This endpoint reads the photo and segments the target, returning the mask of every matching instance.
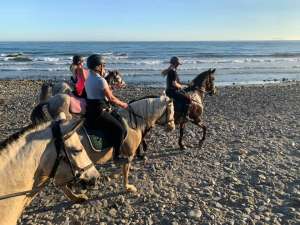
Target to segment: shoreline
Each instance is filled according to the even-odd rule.
[[[283,79],[273,80],[269,80],[259,81],[254,83],[246,82],[238,82],[240,83],[232,82],[222,82],[225,83],[229,83],[221,85],[216,82],[215,85],[217,87],[223,87],[221,88],[230,87],[242,87],[255,86],[253,87],[260,86],[278,86],[285,85],[296,84],[300,83],[300,80],[289,80],[285,78],[281,78]],[[25,81],[32,82],[65,82],[69,83],[69,80],[65,79],[38,79],[8,78],[0,78],[0,82],[10,81],[23,82],[27,82]],[[141,83],[143,82],[139,83],[128,82],[126,86],[131,88],[138,87],[153,88],[157,88],[159,89],[164,88],[165,84],[157,85],[153,84]],[[188,84],[183,82],[183,86]]]

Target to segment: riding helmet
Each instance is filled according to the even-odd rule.
[[[87,59],[87,67],[92,70],[94,70],[97,66],[105,64],[105,60],[104,57],[98,54],[94,54],[90,56]]]
[[[170,64],[174,65],[178,64],[181,65],[179,58],[177,56],[173,56],[170,60]]]
[[[73,65],[79,65],[80,63],[83,59],[83,57],[79,55],[74,55],[73,58],[72,62],[73,60]]]

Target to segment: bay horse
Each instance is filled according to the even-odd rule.
[[[173,102],[168,96],[162,95],[164,96],[147,98],[129,103],[129,109],[119,109],[118,114],[122,117],[127,129],[127,135],[121,147],[121,153],[129,159],[129,162],[123,165],[123,178],[125,190],[129,192],[136,192],[137,190],[134,185],[129,184],[128,179],[131,163],[141,142],[145,132],[151,128],[156,124],[166,125],[167,131],[175,130],[174,115],[174,109]],[[82,143],[86,150],[89,156],[95,164],[103,164],[112,159],[113,151],[112,146],[102,151],[95,151],[90,144],[89,139],[82,128],[77,131],[81,138]],[[47,112],[40,107],[35,110],[34,108],[31,118],[34,124],[51,118],[47,117]],[[67,104],[60,104],[55,106],[55,102],[52,103],[50,97],[48,104],[53,105],[47,109],[56,111],[49,112],[50,115],[56,115],[62,112],[68,111],[68,107]],[[64,105],[65,107],[60,107],[60,105]]]
[[[204,98],[206,94],[213,95],[217,94],[217,90],[214,84],[215,77],[214,76],[216,69],[210,69],[203,72],[198,75],[189,83],[187,87],[182,90],[191,100],[191,104],[187,113],[187,117],[183,117],[182,113],[175,110],[175,124],[179,126],[179,135],[178,144],[181,149],[187,149],[183,142],[184,129],[187,122],[190,122],[201,128],[203,132],[202,137],[199,142],[199,146],[201,147],[206,137],[207,128],[203,121],[204,103]],[[138,155],[139,158],[144,159],[147,148],[147,144],[144,138],[148,131],[144,133],[142,144],[139,146]]]
[[[25,207],[31,202],[34,197],[50,180],[50,178],[54,178],[56,185],[60,186],[64,192],[70,199],[75,200],[67,184],[75,179],[86,184],[94,184],[99,174],[87,154],[76,132],[79,122],[75,120],[71,120],[63,123],[59,122],[48,122],[37,125],[30,125],[19,132],[14,134],[0,144],[0,178],[1,182],[0,189],[0,224],[13,225],[17,223],[17,221]]]
[[[188,85],[188,87],[184,88],[183,91],[186,95],[190,97],[191,101],[187,115],[187,117],[183,117],[181,113],[175,111],[175,123],[179,125],[180,133],[178,143],[181,149],[185,149],[186,148],[183,142],[184,129],[186,122],[190,122],[201,128],[203,132],[202,137],[199,142],[200,147],[203,145],[206,135],[207,128],[203,121],[204,103],[204,97],[208,94],[211,96],[216,94],[217,90],[214,84],[215,77],[214,76],[216,69],[210,69],[203,72],[196,76]]]

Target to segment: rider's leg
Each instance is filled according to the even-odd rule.
[[[171,91],[173,92],[169,92],[170,96],[181,105],[180,110],[184,117],[185,115],[186,117],[188,110],[189,105],[190,103],[190,99],[186,96],[187,95],[179,91]]]
[[[101,123],[101,129],[103,129],[109,133],[108,137],[108,141],[112,144],[114,149],[114,153],[113,157],[114,161],[118,161],[120,158],[120,149],[126,134],[126,130],[125,129],[120,122],[109,113],[105,111],[104,110],[101,114],[101,115],[97,121],[100,125]]]

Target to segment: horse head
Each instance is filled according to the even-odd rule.
[[[214,76],[216,69],[210,69],[201,73],[193,79],[189,87],[189,89],[194,90],[200,90],[205,93],[207,93],[210,95],[215,95],[217,91],[216,92],[216,88],[214,84],[215,77]]]
[[[117,70],[112,70],[114,71],[109,71],[107,76],[105,78],[110,86],[113,88],[123,88],[127,85],[126,84],[122,77],[121,73]]]
[[[209,70],[209,75],[207,77],[206,81],[206,85],[205,89],[208,94],[212,96],[212,95],[216,95],[217,92],[216,88],[214,84],[214,80],[215,80],[214,74],[216,70],[217,69],[209,69],[208,72]]]

